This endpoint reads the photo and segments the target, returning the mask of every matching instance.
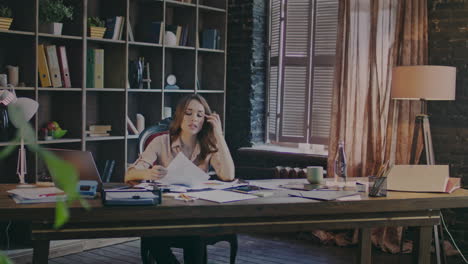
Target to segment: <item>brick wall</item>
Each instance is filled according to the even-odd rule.
[[[436,3],[439,1],[429,1],[429,64],[436,65],[457,66],[456,101],[429,102],[428,109],[430,116],[431,128],[436,164],[449,164],[451,176],[462,178],[463,184],[468,187],[468,4],[458,3],[454,1],[446,3]],[[450,229],[461,249],[467,256],[468,252],[468,209],[447,210],[446,214],[451,224]]]
[[[266,33],[265,27],[266,7],[267,0],[229,0],[228,31],[227,91],[226,112],[226,139],[232,151],[241,147],[248,147],[255,143],[264,141],[265,87]]]

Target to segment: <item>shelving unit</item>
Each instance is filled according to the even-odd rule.
[[[128,164],[134,162],[138,156],[137,148],[138,136],[127,131],[126,115],[136,124],[136,114],[140,112],[145,118],[146,127],[157,123],[165,117],[165,107],[171,107],[173,113],[178,100],[186,94],[199,93],[207,99],[210,105],[224,120],[225,110],[226,64],[227,0],[194,0],[189,1],[160,0],[64,0],[66,4],[74,3],[74,21],[64,25],[63,35],[54,35],[40,32],[38,14],[39,0],[26,0],[22,1],[6,0],[14,14],[14,21],[9,31],[0,30],[0,73],[3,73],[6,65],[19,66],[21,87],[14,87],[17,97],[28,97],[39,102],[39,111],[30,122],[36,132],[37,143],[46,148],[57,148],[74,149],[91,151],[99,168],[107,160],[116,160],[115,167],[111,181],[118,182],[122,181]],[[38,52],[37,48],[39,44],[62,46],[66,48],[72,88],[61,88],[41,87],[38,74]],[[91,38],[87,34],[87,17],[97,16],[103,19],[119,16],[125,17],[122,38],[118,40]],[[164,31],[161,37],[161,43],[150,42],[148,36],[151,32],[151,22],[160,22],[164,25],[180,25],[188,30],[185,46],[169,46],[164,44],[165,38]],[[87,50],[95,48],[104,49],[104,88],[87,87]],[[146,62],[150,62],[150,87],[131,87],[129,78],[130,62],[144,56]],[[208,28],[217,29],[221,34],[220,49],[210,49],[200,48],[199,32]],[[17,150],[7,158],[0,161],[0,169],[3,175],[0,182],[17,182],[16,170]],[[41,128],[51,121],[56,121],[69,132],[62,138],[54,140],[45,140],[39,137]],[[33,182],[44,174],[42,163],[34,153],[27,151],[27,182]],[[102,137],[89,137],[86,132],[91,124],[112,125],[110,136]],[[177,79],[178,90],[165,89],[168,74],[174,74]],[[19,144],[2,141],[0,148]],[[134,34],[131,42],[128,34],[130,30]]]

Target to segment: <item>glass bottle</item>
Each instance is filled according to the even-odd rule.
[[[336,154],[334,167],[335,177],[335,181],[338,182],[343,182],[345,185],[347,178],[347,167],[346,156],[344,146],[344,141],[340,140],[338,144],[338,149]]]

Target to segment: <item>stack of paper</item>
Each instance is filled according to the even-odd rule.
[[[55,187],[49,187],[45,188],[32,188],[24,189],[26,188],[19,189],[15,189],[7,191],[10,195],[15,201],[17,203],[25,204],[32,203],[46,203],[55,202],[58,200],[65,201],[66,197],[65,193],[61,190]]]

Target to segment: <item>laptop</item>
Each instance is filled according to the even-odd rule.
[[[100,191],[102,187],[102,181],[98,170],[91,152],[87,151],[74,150],[62,149],[46,149],[54,154],[60,158],[68,162],[74,166],[77,170],[79,176],[79,180],[92,180],[98,182],[98,191]]]

